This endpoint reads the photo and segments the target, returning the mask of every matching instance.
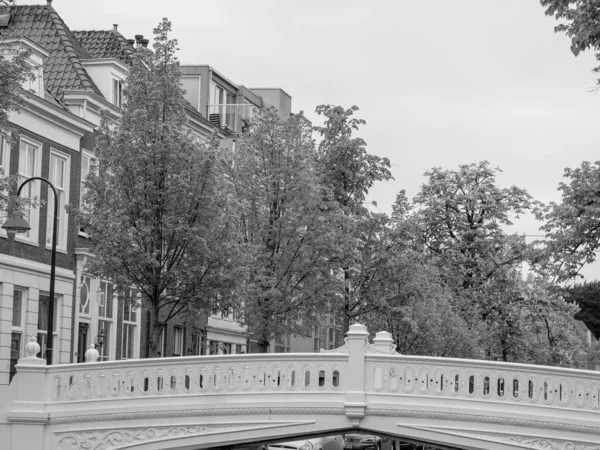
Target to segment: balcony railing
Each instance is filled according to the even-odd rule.
[[[231,133],[240,134],[245,132],[249,129],[250,119],[252,116],[255,106],[251,104],[213,104],[208,106],[208,119],[215,125]]]

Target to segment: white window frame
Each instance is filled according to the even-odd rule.
[[[41,176],[42,147],[41,143],[25,136],[21,136],[19,144],[19,168],[18,166],[19,184],[31,177],[37,177]],[[35,246],[39,246],[39,224],[40,212],[39,208],[29,207],[24,217],[28,220],[31,229],[26,233],[20,233],[15,235],[15,240]],[[26,166],[27,161],[24,161],[22,150],[23,145],[29,146],[35,149],[34,161],[33,162],[34,166],[31,175],[25,171],[30,168]],[[27,184],[24,189],[30,193],[29,198],[40,198],[41,183],[38,179]]]
[[[0,168],[2,168],[2,176],[6,177],[10,175],[10,169],[11,135],[7,133],[0,132]],[[0,209],[0,223],[4,223],[7,217],[7,213],[6,209]],[[0,228],[0,237],[7,237],[7,233],[5,229]],[[6,190],[3,194],[7,194]]]
[[[42,67],[30,60],[28,60],[31,70],[33,74],[33,78],[28,78],[24,81],[22,86],[26,91],[31,92],[35,95],[39,97],[44,97],[43,92],[43,71]]]
[[[83,149],[81,153],[81,164],[80,187],[80,191],[79,206],[81,210],[84,205],[84,196],[86,192],[85,181],[91,170],[93,163],[96,159],[95,155],[87,150]],[[82,236],[87,237],[88,235],[82,227],[78,227],[78,234]],[[88,162],[88,167],[86,172],[84,174],[84,162],[87,158]]]
[[[116,325],[117,309],[115,303],[115,295],[110,295],[111,289],[111,285],[108,281],[97,279],[96,312],[97,310],[97,335],[100,335],[101,325],[102,322],[108,324],[109,329],[107,334],[105,331],[105,340],[100,352],[99,361],[115,360],[116,340]],[[107,312],[109,303],[111,306],[111,315],[101,315],[100,308],[104,305],[105,312],[106,310]]]
[[[61,317],[62,295],[58,294],[55,294],[54,311],[55,317],[54,324],[53,324],[56,331],[53,332],[53,347],[52,364],[56,364],[58,362],[59,354],[59,345],[60,339],[59,339],[61,327]],[[46,355],[46,345],[39,337],[41,335],[47,336],[48,330],[41,330],[37,327],[36,335],[38,336],[38,343],[40,346],[40,358],[45,359]],[[40,291],[38,296],[46,295],[49,299],[49,293]],[[39,317],[40,311],[38,306],[38,325],[39,323]],[[40,300],[38,297],[38,304]]]
[[[19,352],[18,359],[23,355],[25,328],[25,324],[27,305],[28,292],[26,288],[15,286],[13,292],[12,318],[11,322],[12,326],[11,333],[11,353],[12,351],[12,334],[19,334],[20,336],[18,354]],[[15,297],[17,292],[19,292],[22,294],[21,301],[21,308],[19,320],[19,324],[15,325],[14,321],[15,317],[14,305]],[[12,353],[11,358],[12,360]]]
[[[160,357],[164,358],[165,357],[166,349],[166,337],[167,325],[163,323],[159,324],[161,328],[160,334],[159,336],[159,340],[157,344],[157,350],[160,354],[159,358]]]
[[[183,356],[184,350],[184,328],[176,325],[173,329],[174,342],[173,343],[173,356]]]
[[[93,288],[94,278],[88,275],[83,274],[81,278],[81,282],[79,286],[77,311],[80,317],[91,318],[92,312],[92,304],[93,294],[92,296]],[[84,285],[87,287],[87,301],[86,306],[87,312],[82,309],[81,296],[81,292]],[[89,284],[85,282],[88,280]]]
[[[48,179],[54,185],[58,195],[59,200],[58,209],[58,224],[57,251],[67,252],[68,230],[68,215],[65,207],[69,203],[70,181],[70,156],[64,153],[51,148],[49,160],[49,170]],[[47,216],[46,237],[46,249],[52,249],[52,228],[54,216],[54,195],[51,188],[48,186]],[[54,174],[50,173],[52,165],[52,158],[60,159],[64,161],[64,170],[63,174],[62,187],[57,183]]]
[[[141,309],[138,304],[134,305],[127,301],[123,301],[123,311],[121,353],[121,359],[139,359],[139,337],[140,323]],[[131,340],[131,347],[132,355],[125,355],[125,349]],[[135,312],[135,320],[131,320],[131,316],[132,312]],[[127,328],[131,330],[131,332],[126,332]]]
[[[113,73],[112,75],[111,88],[111,95],[112,103],[116,106],[120,108],[124,108],[124,98],[125,80]]]

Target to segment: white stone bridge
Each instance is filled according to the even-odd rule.
[[[17,366],[17,374],[0,400],[0,448],[16,450],[142,449],[149,450],[167,449],[188,450],[239,445],[243,443],[293,440],[300,436],[341,433],[359,429],[442,447],[468,449],[539,449],[584,450],[600,449],[600,377],[597,372],[485,361],[406,356],[395,353],[388,333],[378,333],[372,345],[368,344],[368,333],[363,325],[353,325],[343,348],[317,354],[269,354],[181,357],[49,366],[33,355],[22,359]]]

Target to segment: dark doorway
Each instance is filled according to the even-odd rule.
[[[80,363],[85,362],[85,353],[87,350],[88,345],[87,342],[87,337],[89,326],[90,325],[86,323],[80,322],[79,324],[78,337],[78,341],[77,362]]]

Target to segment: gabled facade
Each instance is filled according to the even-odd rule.
[[[89,252],[85,229],[78,227],[65,205],[79,206],[93,159],[95,132],[100,123],[102,109],[117,119],[120,115],[127,74],[137,46],[149,43],[140,36],[127,40],[119,32],[116,25],[108,31],[71,31],[48,0],[46,5],[11,5],[9,24],[0,27],[0,45],[14,45],[31,49],[31,65],[37,78],[23,86],[24,101],[20,112],[9,115],[11,130],[0,130],[0,165],[5,173],[26,178],[41,176],[51,181],[59,191],[58,243],[57,247],[55,328],[53,333],[54,363],[83,362],[85,350],[97,343],[101,361],[147,357],[149,312],[136,306],[136,301],[123,301],[118,298],[137,298],[134,290],[116,295],[111,284],[86,273],[86,262],[95,256]],[[9,236],[0,228],[0,386],[8,384],[30,336],[36,337],[42,347],[41,358],[49,338],[47,327],[51,242],[52,199],[45,184],[35,181],[21,194],[43,199],[46,203],[25,213],[32,228],[26,235]],[[291,97],[279,89],[249,89],[235,84],[209,66],[182,66],[182,83],[186,93],[189,127],[198,138],[205,139],[216,130],[224,147],[234,147],[236,138],[246,131],[253,108],[276,106],[283,118],[291,115]],[[181,319],[171,321],[164,329],[160,347],[162,356],[248,352],[248,332],[237,320],[235,313],[212,315],[189,326]]]

